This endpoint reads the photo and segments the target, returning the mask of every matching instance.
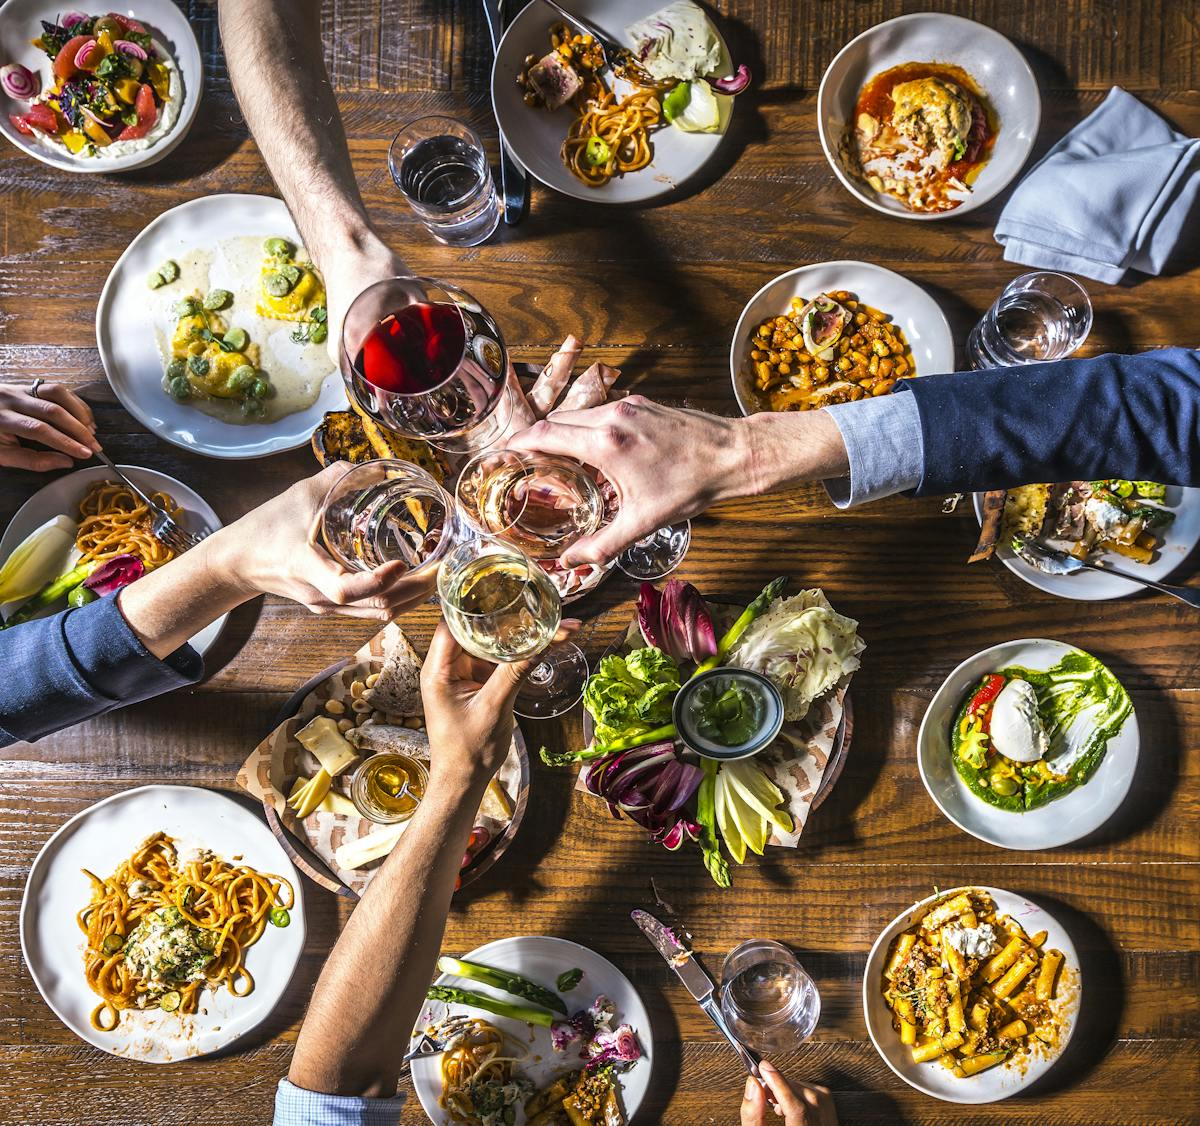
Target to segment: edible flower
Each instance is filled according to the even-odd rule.
[[[145,571],[145,565],[140,558],[131,554],[121,554],[112,557],[96,568],[84,581],[83,585],[101,597],[114,593],[141,577]]]

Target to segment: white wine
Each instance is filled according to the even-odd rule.
[[[584,465],[567,458],[500,451],[484,454],[464,470],[458,486],[458,498],[472,520],[485,534],[504,539],[535,559],[555,558],[580,538],[595,531],[601,523],[604,505],[596,483]]]
[[[544,571],[523,556],[497,551],[476,556],[456,567],[454,555],[446,563],[439,578],[439,587],[445,619],[456,639],[471,653],[487,660],[507,662],[526,659],[542,651],[556,633],[561,617],[561,604],[557,591]]]

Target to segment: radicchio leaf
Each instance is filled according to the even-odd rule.
[[[718,92],[729,95],[738,95],[748,88],[751,82],[751,74],[747,65],[741,64],[737,68],[735,74],[720,78],[708,78],[709,85]]]
[[[640,630],[647,645],[666,650],[663,637],[661,610],[663,597],[651,582],[643,582],[640,587],[637,605],[637,612]]]
[[[102,564],[84,581],[83,586],[102,597],[113,593],[130,584],[142,576],[145,571],[144,562],[139,558],[131,554],[123,554],[114,556]]]
[[[718,646],[711,614],[702,596],[692,584],[675,579],[666,582],[661,598],[661,627],[665,651],[678,661],[687,658],[698,663],[718,652]]]

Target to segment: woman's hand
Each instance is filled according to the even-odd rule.
[[[760,1063],[760,1072],[775,1102],[774,1115],[782,1118],[784,1126],[837,1126],[836,1108],[828,1088],[813,1085],[797,1084],[797,1092],[772,1064],[765,1060]],[[740,1114],[741,1126],[763,1126],[775,1118],[768,1116],[768,1100],[760,1083],[752,1077],[748,1077]]]
[[[292,600],[319,614],[334,612],[348,616],[388,621],[400,612],[426,601],[435,590],[436,572],[415,576],[402,561],[389,562],[369,572],[349,571],[332,558],[318,542],[320,505],[334,484],[353,467],[341,461],[296,484],[205,540],[196,551],[206,548],[214,554],[214,562],[247,597],[269,592]]]
[[[452,782],[488,781],[507,758],[514,726],[513,703],[523,678],[536,659],[495,665],[471,655],[460,646],[443,620],[438,627],[421,670],[421,691],[427,732],[431,749],[431,782],[445,779]],[[576,619],[563,620],[555,640],[562,641],[580,626]]]
[[[75,461],[89,458],[101,448],[95,437],[96,424],[91,410],[81,398],[61,384],[40,382],[36,396],[31,393],[32,381],[29,386],[0,383],[0,467],[22,469],[43,472],[72,467]],[[36,443],[46,449],[28,448],[24,442]]]

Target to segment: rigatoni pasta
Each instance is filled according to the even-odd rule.
[[[939,1061],[956,1076],[968,1077],[1057,1042],[1060,1030],[1058,995],[1063,953],[1046,947],[1046,931],[1031,936],[1010,916],[1000,915],[989,893],[974,888],[949,894],[892,941],[880,986],[902,1044],[908,1046],[915,1063]]]

